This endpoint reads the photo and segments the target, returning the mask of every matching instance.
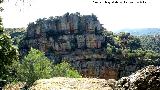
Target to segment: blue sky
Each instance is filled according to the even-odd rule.
[[[158,10],[160,7],[160,0],[143,0],[147,2],[146,4],[136,4],[138,3],[130,4],[110,4],[102,3],[96,4],[92,2],[95,1],[102,1],[100,2],[109,1],[115,1],[113,0],[25,0],[25,3],[20,2],[16,3],[16,0],[10,0],[9,2],[5,2],[2,6],[3,6],[5,10],[1,13],[3,20],[4,27],[26,27],[29,22],[32,22],[39,18],[47,17],[45,18],[47,18],[51,16],[57,16],[62,15],[68,12],[72,13],[79,12],[83,15],[95,14],[106,29],[111,30],[111,31],[120,29],[129,28],[160,28],[160,13]],[[127,1],[141,1],[139,0],[124,0]],[[119,1],[125,1],[123,0],[116,0]]]

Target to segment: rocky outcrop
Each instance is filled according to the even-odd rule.
[[[80,15],[79,13],[71,14],[67,13],[65,14],[66,15],[54,17],[56,18],[51,17],[47,19],[38,19],[35,23],[31,23],[28,25],[26,38],[22,41],[20,47],[21,51],[21,55],[22,55],[28,51],[30,47],[32,47],[40,50],[41,51],[45,52],[46,56],[53,60],[56,64],[57,63],[61,62],[61,60],[68,60],[74,68],[75,68],[85,76],[96,77],[100,77],[104,78],[107,74],[109,78],[113,78],[117,77],[117,70],[113,68],[108,68],[105,66],[101,67],[103,63],[106,59],[107,58],[104,45],[107,43],[105,38],[106,37],[101,34],[104,30],[104,29],[95,15]],[[110,62],[109,63],[105,62],[108,66]]]
[[[116,87],[118,87],[114,89],[117,90],[160,90],[160,67],[156,67],[152,65],[148,66],[142,69],[137,71],[131,75],[127,77],[124,77],[117,81]]]
[[[39,19],[35,22],[37,23],[30,23],[27,29],[27,35],[25,39],[21,44],[22,47],[19,47],[23,50],[22,51],[21,53],[31,47],[36,48],[46,53],[47,55],[52,57],[53,53],[54,54],[61,56],[61,59],[72,59],[76,60],[94,58],[105,58],[105,56],[103,52],[100,50],[103,48],[102,44],[105,43],[105,39],[102,35],[103,30],[104,30],[102,26],[95,15],[85,15],[83,16],[78,13],[74,14],[70,14],[68,13],[66,14],[55,18],[51,17],[48,19]],[[97,49],[93,55],[92,53],[91,49]],[[98,53],[101,52],[101,54]],[[83,56],[85,55],[86,57]]]
[[[106,80],[104,79],[88,78],[70,78],[58,77],[54,77],[56,78],[46,79],[37,80],[30,89],[33,90],[63,90],[61,89],[66,90],[113,90],[108,84]]]
[[[114,42],[111,37],[107,36],[105,36],[101,33],[105,30],[104,28],[95,15],[81,15],[78,13],[72,14],[66,13],[65,15],[61,16],[54,17],[39,19],[35,22],[29,24],[27,30],[27,34],[25,38],[20,43],[20,54],[23,55],[32,47],[40,50],[41,51],[45,52],[46,56],[51,59],[55,63],[59,63],[63,60],[66,60],[71,63],[72,66],[80,72],[83,76],[84,77],[95,77],[107,79],[117,79],[120,77],[129,75],[133,72],[140,69],[145,66],[149,64],[148,63],[143,63],[148,61],[140,60],[136,60],[134,59],[129,61],[125,60],[116,59],[115,57],[107,56],[107,54],[106,47],[107,43],[113,44]],[[160,63],[160,60],[157,62]]]

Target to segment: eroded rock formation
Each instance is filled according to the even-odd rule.
[[[25,39],[21,43],[21,54],[26,53],[27,50],[31,47],[38,49],[44,52],[51,59],[56,63],[60,62],[62,60],[69,60],[73,66],[85,76],[104,77],[105,75],[109,75],[109,78],[113,78],[117,77],[117,70],[111,68],[107,68],[104,66],[102,66],[103,61],[101,60],[106,60],[107,57],[106,54],[104,46],[106,42],[105,37],[101,33],[105,30],[104,29],[95,15],[80,15],[79,13],[71,14],[67,13],[65,14],[66,15],[54,17],[56,18],[51,17],[48,19],[39,19],[34,23],[30,23],[27,29],[27,35]],[[105,63],[108,65],[110,64]]]
[[[20,54],[23,55],[32,47],[40,50],[41,51],[45,52],[46,56],[48,57],[56,63],[58,63],[62,61],[63,60],[68,60],[74,68],[78,70],[84,77],[97,77],[107,79],[117,79],[120,77],[124,76],[129,75],[133,72],[145,66],[145,64],[141,64],[145,61],[137,60],[125,61],[114,58],[114,57],[110,58],[107,56],[106,47],[107,43],[111,43],[113,42],[111,38],[105,36],[101,34],[104,30],[104,29],[99,21],[95,15],[80,15],[79,13],[71,14],[67,13],[63,16],[51,17],[47,19],[39,19],[35,22],[29,24],[27,29],[27,33],[26,37],[22,41],[20,45],[20,50],[21,50]]]

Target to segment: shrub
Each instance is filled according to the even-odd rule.
[[[29,86],[33,84],[36,80],[45,78],[45,79],[53,77],[75,77],[73,78],[81,77],[81,76],[77,71],[73,69],[69,63],[65,62],[63,62],[59,64],[53,65],[50,61],[44,54],[45,53],[43,53],[38,50],[31,48],[31,51],[29,51],[29,54],[25,57],[24,58],[21,62],[16,64],[17,68],[16,71],[17,69],[17,74],[18,80],[22,82],[26,82]]]
[[[39,50],[33,49],[31,47],[31,50],[27,56],[23,59],[22,63],[18,65],[17,71],[20,82],[21,81],[25,82],[29,85],[30,85],[35,81],[39,79],[46,78],[51,78],[52,68],[52,64],[47,57],[45,57],[44,53],[40,52]]]
[[[4,33],[4,29],[2,24],[2,20],[0,16],[0,87],[3,86],[7,81],[7,83],[12,81],[12,77],[14,77],[14,72],[12,71],[14,71],[12,67],[13,61],[14,63],[17,59],[18,61],[18,54],[17,50],[12,44],[12,42],[10,36],[9,36]],[[2,3],[2,0],[0,0],[1,1],[0,4]]]
[[[78,73],[78,71],[73,69],[70,64],[66,62],[61,62],[63,63],[58,64],[53,67],[53,76],[58,77],[69,77],[78,78],[82,76]]]

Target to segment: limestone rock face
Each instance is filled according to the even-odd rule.
[[[66,14],[62,16],[58,16],[55,18],[52,17],[48,19],[39,19],[35,22],[37,23],[30,23],[27,29],[27,33],[26,40],[23,44],[27,46],[21,48],[26,49],[27,47],[31,47],[36,48],[42,51],[47,52],[50,50],[63,54],[69,51],[75,51],[75,49],[79,49],[96,48],[102,48],[102,46],[101,44],[105,42],[105,38],[102,35],[102,31],[104,30],[102,26],[95,15],[85,15],[83,16],[78,13],[74,14],[72,14],[66,13]]]
[[[41,51],[45,52],[46,56],[53,60],[56,64],[57,63],[61,62],[61,60],[68,60],[71,64],[73,66],[80,72],[84,75],[82,76],[99,77],[101,73],[105,73],[105,70],[100,67],[102,66],[101,62],[107,58],[106,55],[103,44],[106,43],[105,38],[101,33],[105,30],[104,29],[95,15],[81,15],[78,13],[73,14],[66,13],[65,15],[61,16],[54,17],[39,19],[35,22],[29,24],[27,30],[27,35],[25,39],[21,42],[21,53],[22,55],[26,53],[31,47],[38,49]],[[110,74],[113,75],[113,78],[116,77],[117,74]],[[108,74],[104,74],[103,78],[105,78],[105,75],[110,75]],[[99,59],[101,61],[96,61]]]
[[[40,50],[41,51],[45,52],[45,55],[49,58],[55,63],[59,63],[63,60],[66,60],[85,77],[97,77],[107,79],[117,79],[120,77],[129,75],[133,72],[145,66],[144,64],[141,64],[146,61],[140,60],[126,61],[122,60],[120,61],[113,57],[107,56],[106,47],[105,47],[108,43],[110,44],[114,42],[114,41],[111,37],[103,35],[102,33],[104,29],[95,15],[81,15],[78,13],[70,13],[72,14],[67,13],[62,16],[53,17],[47,18],[39,19],[35,22],[29,24],[27,30],[27,34],[25,38],[20,43],[20,53],[22,56],[32,47]]]

